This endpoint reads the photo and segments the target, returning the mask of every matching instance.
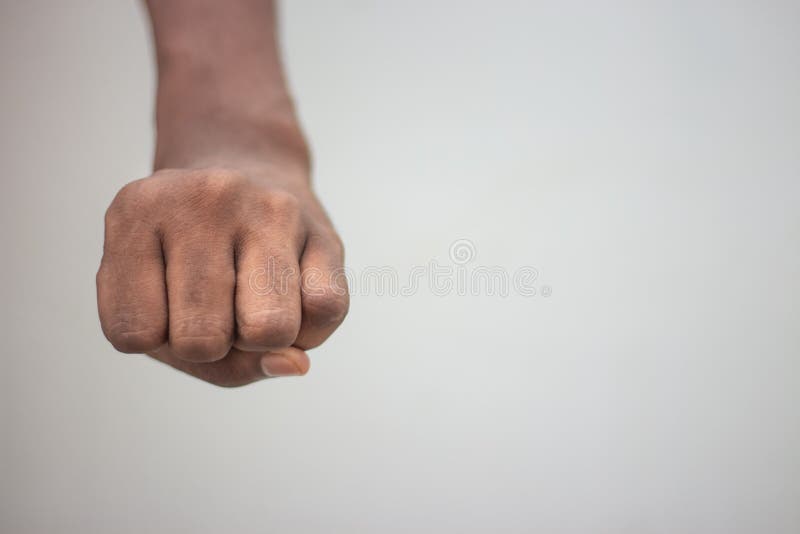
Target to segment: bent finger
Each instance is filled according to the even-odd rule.
[[[159,349],[149,352],[149,356],[178,370],[212,384],[224,387],[238,387],[268,378],[287,376],[300,376],[306,374],[310,367],[310,361],[308,355],[303,351],[294,347],[268,352],[247,352],[234,348],[222,359],[206,363],[190,362],[178,357],[166,344]]]

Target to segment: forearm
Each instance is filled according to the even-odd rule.
[[[282,159],[281,163],[307,167],[308,159],[306,145],[296,118],[281,66],[275,32],[275,12],[272,0],[147,0],[154,33],[158,67],[156,168],[207,165],[223,165],[232,159],[241,160]]]

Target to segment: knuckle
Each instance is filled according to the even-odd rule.
[[[133,200],[137,197],[141,189],[141,180],[135,180],[124,185],[117,193],[115,197],[115,202],[124,204]]]
[[[188,171],[181,175],[178,187],[174,190],[170,201],[178,208],[188,213],[198,212],[203,213],[209,211],[223,213],[230,210],[230,206],[235,204],[241,194],[242,188],[246,178],[238,172],[226,169],[216,168],[207,168]]]
[[[221,336],[190,336],[182,335],[170,338],[170,344],[175,353],[182,359],[193,362],[206,362],[215,361],[222,358],[227,353],[228,347],[226,339]]]
[[[313,239],[321,244],[330,255],[331,259],[335,260],[335,263],[340,264],[343,262],[345,254],[345,249],[343,240],[333,228],[322,226],[314,229],[312,235]]]
[[[204,195],[214,198],[224,199],[234,191],[239,189],[246,180],[245,176],[237,171],[221,168],[210,168],[197,171],[191,178],[197,185]]]
[[[104,329],[104,333],[116,350],[125,353],[140,353],[152,350],[162,345],[165,340],[165,328],[152,325],[150,326],[135,326],[128,321],[116,323]]]
[[[210,316],[194,316],[174,320],[170,326],[170,334],[169,339],[170,345],[177,355],[183,359],[189,361],[203,362],[214,361],[225,356],[229,348],[231,339],[231,329],[222,318]]]
[[[105,212],[104,219],[105,228],[109,231],[113,231],[117,225],[120,218],[120,211],[113,201],[112,204],[107,208]]]
[[[145,180],[135,180],[123,186],[117,193],[110,207],[121,211],[128,207],[139,205],[144,201],[144,197],[143,193]]]
[[[262,201],[262,207],[267,212],[282,218],[287,218],[292,217],[300,213],[300,201],[294,194],[283,191],[271,191],[263,196]]]
[[[316,294],[308,294],[303,296],[303,311],[314,324],[339,324],[344,320],[349,310],[349,299],[346,294],[341,295],[329,291]]]
[[[299,317],[292,313],[285,310],[268,310],[264,311],[247,313],[240,316],[237,322],[238,326],[238,334],[241,340],[248,344],[267,347],[289,347],[297,337],[300,325]]]
[[[335,252],[339,258],[344,258],[345,253],[345,249],[344,244],[341,238],[338,234],[334,232],[331,237],[331,243],[333,248]]]
[[[105,222],[107,229],[113,229],[122,225],[127,221],[141,216],[143,211],[148,209],[153,199],[153,195],[149,190],[147,179],[141,179],[129,183],[124,186],[118,191],[105,213]]]
[[[108,341],[119,351],[125,353],[141,353],[157,348],[166,342],[167,334],[167,315],[166,310],[135,298],[121,298],[113,289],[109,271],[104,260],[96,275],[97,297],[97,304],[101,328]]]

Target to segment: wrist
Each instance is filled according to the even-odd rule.
[[[307,175],[310,164],[309,150],[287,91],[279,87],[229,87],[207,80],[181,78],[179,82],[163,75],[159,85],[156,119],[157,135],[154,168],[185,168],[209,166],[231,166],[273,164],[292,169]]]
[[[280,167],[307,176],[310,169],[310,153],[298,122],[284,117],[264,118],[245,118],[222,112],[211,115],[205,114],[190,115],[159,122],[154,163],[154,169],[171,168],[232,167],[269,165]]]

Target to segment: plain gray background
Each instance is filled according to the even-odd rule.
[[[102,336],[96,319],[94,276],[101,252],[103,212],[119,186],[150,172],[154,75],[143,9],[133,0],[3,1],[0,16],[0,118],[2,122],[2,369],[0,373],[0,531],[9,533],[294,532],[800,533],[800,6],[795,2],[624,2],[286,1],[281,16],[287,69],[315,155],[315,185],[346,242],[350,269],[389,265],[401,273],[434,260],[446,265],[451,242],[469,238],[478,252],[472,265],[535,266],[552,296],[437,296],[423,289],[411,296],[354,295],[349,320],[327,344],[313,352],[310,375],[229,390],[213,387],[139,356],[117,355]]]

